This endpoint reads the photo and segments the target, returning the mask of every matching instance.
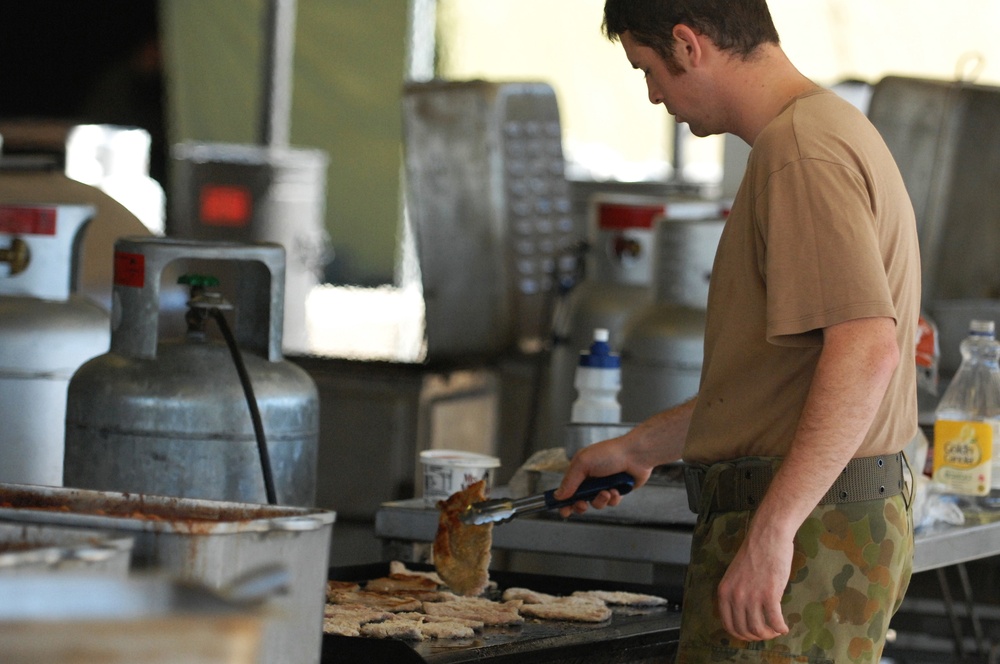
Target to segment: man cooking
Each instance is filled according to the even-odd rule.
[[[701,384],[696,398],[646,420],[624,436],[585,448],[575,455],[556,495],[567,498],[585,477],[629,471],[642,486],[656,466],[683,459],[688,465],[688,494],[698,516],[686,580],[678,662],[879,662],[889,621],[910,582],[913,542],[909,495],[903,491],[901,450],[917,431],[914,352],[920,297],[920,269],[914,213],[899,171],[878,132],[857,109],[799,73],[783,52],[765,0],[606,0],[604,30],[609,39],[620,42],[631,65],[644,75],[649,97],[700,136],[731,132],[753,147],[717,252],[710,285]],[[596,508],[619,504],[619,494],[604,492],[592,502]],[[587,509],[585,502],[562,510],[564,516]]]

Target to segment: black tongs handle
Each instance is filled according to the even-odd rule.
[[[544,492],[545,505],[549,509],[555,509],[570,505],[582,500],[589,502],[602,491],[616,489],[621,496],[628,493],[634,488],[635,480],[630,474],[622,472],[604,477],[591,477],[584,480],[580,485],[574,495],[567,499],[558,500],[554,497],[555,489]]]

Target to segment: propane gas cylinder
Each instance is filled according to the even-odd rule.
[[[108,312],[76,292],[78,257],[81,233],[94,214],[94,207],[79,205],[1,205],[0,210],[0,424],[0,482],[61,485],[63,476],[63,445],[66,392],[71,376],[85,361],[108,350],[110,331]]]
[[[622,417],[624,421],[641,421],[659,412],[689,399],[698,392],[703,361],[705,324],[709,283],[715,254],[725,223],[724,218],[695,220],[661,219],[656,224],[655,238],[653,300],[631,316],[624,326],[622,346],[622,387],[621,391]]]
[[[85,363],[68,384],[65,486],[230,501],[311,506],[315,497],[315,465],[318,443],[319,408],[317,386],[304,370],[282,358],[282,335],[285,253],[281,245],[185,241],[166,238],[122,238],[116,243],[110,352]],[[186,314],[187,330],[180,338],[160,339],[161,296],[170,272],[179,264],[205,270],[224,260],[236,266],[233,302],[227,301],[209,273],[183,278],[192,291]]]
[[[537,438],[545,442],[561,438],[564,425],[571,420],[571,405],[575,396],[574,379],[580,351],[591,343],[593,331],[600,328],[609,330],[611,351],[621,352],[625,327],[634,316],[650,307],[654,300],[657,225],[662,220],[692,220],[718,217],[722,205],[717,201],[685,198],[677,195],[653,195],[637,193],[597,192],[588,201],[588,235],[591,247],[586,257],[586,278],[571,291],[557,319],[550,364],[550,407],[549,430]],[[627,406],[622,393],[619,397],[625,422],[636,413]]]

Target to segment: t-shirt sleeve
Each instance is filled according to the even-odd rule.
[[[866,184],[860,175],[844,165],[816,159],[803,159],[791,163],[771,175],[754,205],[762,245],[758,253],[761,273],[767,284],[767,340],[778,345],[813,345],[821,343],[821,329],[835,324],[859,318],[896,315],[877,238],[875,216]]]

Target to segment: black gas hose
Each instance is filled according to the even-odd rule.
[[[209,309],[209,313],[216,321],[228,347],[240,379],[250,412],[263,474],[266,494],[268,503],[276,506],[277,501],[271,464],[261,416],[250,379],[235,339],[222,312],[216,307]]]

